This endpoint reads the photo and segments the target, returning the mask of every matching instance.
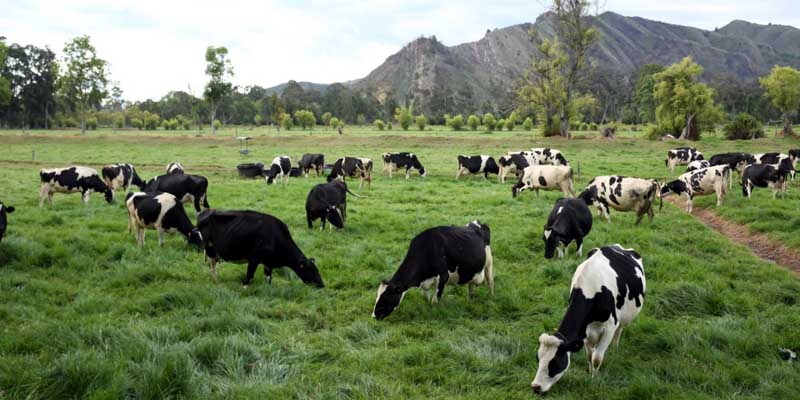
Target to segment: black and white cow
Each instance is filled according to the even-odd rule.
[[[265,173],[265,179],[267,184],[269,185],[273,183],[278,179],[282,179],[283,183],[287,185],[291,171],[291,160],[289,156],[278,156],[273,159],[270,168]]]
[[[789,150],[788,154],[792,161],[796,169],[799,161],[800,163],[800,149],[792,149],[790,150]]]
[[[501,183],[505,183],[505,179],[510,172],[515,172],[518,178],[526,167],[537,164],[532,152],[528,151],[518,151],[516,152],[509,152],[504,155],[499,157],[498,160],[499,171],[498,176]]]
[[[637,216],[636,225],[640,223],[644,215],[648,215],[650,222],[654,217],[653,205],[658,194],[660,185],[656,180],[636,178],[617,175],[610,176],[599,176],[590,180],[586,188],[578,197],[589,205],[596,205],[599,215],[605,216],[607,222],[611,222],[609,208],[622,212],[635,211]]]
[[[560,380],[569,368],[571,355],[577,352],[585,345],[591,375],[594,377],[602,365],[605,354],[613,341],[618,346],[622,330],[637,317],[643,306],[646,289],[645,273],[641,256],[633,249],[623,249],[619,244],[590,250],[587,260],[577,267],[572,279],[569,303],[559,327],[553,335],[545,333],[539,337],[538,366],[535,378],[531,384],[534,393],[547,393],[556,382]]]
[[[465,174],[476,174],[483,173],[485,181],[487,179],[489,174],[499,174],[499,167],[493,157],[486,155],[466,156],[460,155],[457,157],[458,161],[458,171],[456,177],[456,179]]]
[[[344,157],[336,160],[327,179],[328,182],[338,179],[344,180],[347,177],[360,177],[360,183],[359,188],[363,187],[365,180],[371,188],[371,176],[373,165],[372,160],[368,158],[348,157]]]
[[[714,154],[709,160],[709,166],[728,165],[731,169],[741,173],[744,166],[755,163],[756,161],[755,157],[749,153],[735,152],[730,153]]]
[[[568,166],[569,164],[566,159],[559,150],[555,149],[547,148],[532,148],[531,151],[535,160],[537,165],[545,165]]]
[[[689,172],[705,168],[711,166],[709,161],[703,160],[696,160],[691,162],[687,165],[686,173],[687,172]]]
[[[302,170],[305,177],[308,177],[309,172],[312,168],[316,172],[316,176],[321,176],[323,168],[325,164],[324,155],[317,153],[306,153],[302,155],[302,156],[298,164]]]
[[[133,165],[126,163],[120,163],[106,166],[101,170],[102,176],[105,184],[112,190],[112,194],[121,188],[127,192],[130,185],[135,185],[143,190],[145,183],[138,175]]]
[[[182,164],[178,162],[171,162],[173,163],[168,164],[166,168],[166,174],[181,174],[186,173]]]
[[[744,196],[748,198],[752,196],[752,192],[755,187],[768,188],[772,189],[773,193],[773,199],[775,199],[778,193],[784,194],[786,190],[786,181],[789,174],[789,168],[791,168],[791,161],[785,158],[780,165],[760,164],[747,165],[742,174],[742,191]]]
[[[405,169],[405,178],[409,180],[410,169],[414,168],[418,170],[420,176],[425,177],[427,173],[415,154],[406,152],[400,152],[398,153],[385,153],[382,155],[383,163],[383,172],[386,176],[387,172],[390,179],[393,171],[403,168]]]
[[[519,180],[512,188],[512,197],[516,197],[521,192],[527,190],[534,190],[537,195],[540,190],[561,190],[565,197],[574,197],[575,193],[573,185],[573,175],[571,167],[567,166],[541,165],[532,165],[524,169],[523,175]]]
[[[40,208],[43,207],[45,198],[48,198],[50,205],[53,206],[53,197],[54,193],[81,193],[84,204],[88,203],[90,196],[92,192],[104,193],[106,201],[110,204],[113,200],[113,192],[103,181],[97,171],[91,168],[80,166],[74,166],[65,168],[45,169],[40,170],[40,178],[41,182],[40,193]]]
[[[421,288],[427,300],[432,304],[441,300],[446,283],[468,285],[468,298],[473,295],[475,286],[481,285],[485,280],[494,296],[493,261],[490,245],[491,232],[488,226],[476,220],[465,226],[442,226],[428,229],[416,236],[411,242],[405,257],[400,266],[391,279],[380,284],[372,316],[380,320],[391,314],[399,305],[408,290],[417,287]]]
[[[673,172],[676,165],[688,165],[692,161],[699,160],[703,160],[704,158],[703,154],[692,147],[679,147],[668,151],[667,159],[665,159],[665,165],[669,168],[670,172]]]
[[[314,219],[321,219],[321,229],[324,229],[327,221],[337,228],[342,229],[347,216],[346,211],[346,197],[347,193],[357,196],[349,190],[345,182],[340,180],[334,180],[324,184],[319,184],[313,187],[307,196],[306,209],[308,227],[312,228]]]
[[[179,173],[181,174],[172,173],[159,176],[149,181],[145,187],[144,192],[164,192],[172,194],[183,203],[193,202],[196,214],[200,212],[201,208],[210,208],[207,197],[208,180],[202,176]]]
[[[754,154],[755,164],[769,164],[779,166],[787,171],[789,177],[793,180],[795,179],[796,159],[789,155],[775,152],[772,153]],[[788,162],[784,162],[784,160],[788,160]]]
[[[591,212],[583,199],[577,199],[561,198],[556,201],[552,210],[544,227],[543,238],[545,245],[545,258],[552,258],[556,250],[558,250],[559,259],[566,255],[568,246],[572,241],[576,242],[578,258],[582,256],[582,252],[583,238],[587,236],[591,230],[593,221]]]
[[[6,205],[0,201],[0,242],[2,242],[3,237],[7,229],[7,214],[13,213],[15,211],[15,207]]]
[[[294,241],[286,224],[274,216],[253,211],[222,211],[210,209],[202,212],[198,218],[198,227],[203,238],[203,245],[206,255],[209,259],[212,276],[217,277],[216,266],[218,262],[248,263],[246,279],[242,282],[245,288],[251,281],[258,266],[263,264],[266,277],[271,284],[273,269],[289,266],[304,283],[312,284],[320,288],[324,286],[314,259],[306,257]]]
[[[144,246],[145,228],[157,229],[160,247],[164,245],[164,232],[177,232],[183,235],[190,244],[200,247],[202,243],[202,236],[199,230],[195,228],[187,215],[183,205],[173,194],[161,192],[152,192],[148,193],[139,192],[126,195],[126,203],[129,219],[129,232],[135,228],[138,246]]]
[[[730,167],[727,165],[719,165],[703,169],[682,174],[677,179],[666,184],[661,189],[660,197],[662,198],[673,193],[679,195],[684,194],[687,198],[686,211],[691,213],[693,208],[693,197],[704,195],[716,194],[717,198],[717,208],[721,205],[723,201],[729,185],[730,175]]]

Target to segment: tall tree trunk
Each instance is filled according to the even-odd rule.
[[[85,134],[86,130],[86,121],[85,108],[82,104],[81,106],[80,116],[81,118],[81,133],[84,134]]]
[[[698,140],[694,135],[694,131],[693,120],[696,114],[692,113],[687,116],[687,120],[686,125],[679,139]]]
[[[794,133],[793,133],[791,121],[789,117],[788,113],[783,113],[782,117],[783,121],[783,126],[784,124],[783,130],[780,134],[780,138],[781,137],[793,136]]]
[[[214,123],[216,116],[217,109],[216,105],[212,105],[211,110],[211,119],[212,135],[215,135],[216,133],[216,127]]]
[[[570,139],[569,122],[569,117],[567,113],[566,112],[562,112],[560,117],[561,125],[561,136]]]

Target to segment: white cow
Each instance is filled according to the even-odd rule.
[[[517,183],[512,187],[512,196],[515,197],[521,192],[525,190],[534,190],[538,196],[538,190],[561,190],[565,197],[575,197],[572,177],[573,175],[571,167],[567,166],[539,165],[532,165],[524,169],[523,175]]]
[[[730,167],[727,165],[720,165],[685,173],[681,175],[677,179],[666,184],[661,189],[660,197],[662,198],[673,193],[680,195],[685,194],[687,198],[686,211],[691,213],[693,209],[693,198],[697,196],[716,194],[717,198],[717,208],[721,205],[724,199],[728,186],[730,186]]]

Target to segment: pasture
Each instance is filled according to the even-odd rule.
[[[542,227],[559,192],[527,193],[511,198],[512,179],[504,185],[475,176],[454,180],[457,154],[491,154],[544,146],[560,149],[580,173],[575,186],[578,191],[595,175],[619,174],[662,179],[670,176],[663,163],[667,150],[684,142],[649,142],[629,133],[612,142],[580,136],[574,140],[531,138],[530,133],[411,132],[350,129],[341,137],[330,131],[240,131],[195,137],[193,133],[87,132],[0,132],[0,200],[16,207],[0,249],[0,398],[291,398],[338,399],[411,398],[528,399],[537,364],[538,335],[556,330],[566,306],[571,276],[579,262],[572,246],[566,259],[543,259]],[[634,214],[613,212],[611,225],[596,217],[584,250],[617,242],[643,255],[649,290],[641,316],[624,331],[619,349],[611,347],[598,377],[591,379],[583,350],[573,356],[570,370],[547,396],[554,399],[745,398],[793,399],[800,393],[800,366],[779,359],[777,348],[800,349],[800,281],[795,274],[765,262],[667,202],[652,222],[633,227]],[[221,263],[219,281],[213,282],[202,254],[189,248],[181,237],[171,235],[161,249],[154,231],[148,231],[144,248],[137,248],[134,236],[126,234],[127,216],[119,191],[116,203],[108,206],[98,194],[84,207],[78,195],[55,195],[55,206],[38,209],[38,169],[77,164],[99,167],[114,162],[133,162],[143,179],[154,177],[171,161],[181,161],[189,172],[209,177],[208,201],[214,209],[254,209],[282,218],[305,255],[316,258],[326,288],[316,289],[302,284],[288,269],[277,270],[271,285],[265,283],[260,267],[249,289],[241,289],[245,265]],[[494,298],[483,285],[468,303],[465,288],[448,286],[440,305],[429,306],[419,291],[411,291],[394,314],[379,322],[370,318],[378,283],[394,274],[412,238],[428,226],[465,224],[476,218],[491,226],[497,291]],[[370,157],[376,162],[371,190],[349,181],[350,189],[366,198],[349,198],[347,227],[341,232],[306,228],[304,202],[310,188],[325,178],[292,178],[287,186],[237,178],[236,163],[260,161],[267,164],[277,155],[290,155],[295,163],[303,152],[323,152],[328,163],[343,155]],[[752,199],[743,199],[737,183],[717,214],[800,248],[800,182],[794,182],[786,199],[772,200],[770,191],[759,188]],[[693,145],[708,155],[729,151],[783,151],[800,146],[797,141],[772,139],[735,143],[712,137]],[[381,177],[381,152],[410,151],[418,154],[429,176]],[[239,156],[235,134],[253,135],[250,157]],[[696,200],[695,208],[713,208],[713,195]]]

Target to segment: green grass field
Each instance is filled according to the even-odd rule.
[[[531,133],[413,132],[349,129],[342,138],[327,130],[281,132],[242,129],[223,131],[217,138],[189,133],[89,132],[0,131],[0,201],[17,207],[0,249],[0,398],[309,398],[320,399],[423,398],[530,399],[539,334],[556,329],[566,306],[571,275],[581,261],[572,255],[559,261],[543,259],[542,226],[559,192],[511,197],[511,185],[469,177],[455,182],[456,154],[499,154],[509,150],[546,146],[561,149],[580,173],[575,186],[579,188],[595,175],[614,174],[659,178],[670,177],[664,166],[665,151],[680,144],[624,138],[609,142],[584,136],[571,140],[532,138]],[[800,282],[796,275],[763,261],[668,203],[652,222],[633,227],[634,215],[612,212],[612,224],[596,219],[586,249],[617,242],[642,253],[649,287],[643,312],[623,335],[620,348],[610,348],[599,376],[591,379],[583,350],[573,357],[572,368],[547,396],[554,399],[743,398],[796,399],[800,389],[800,366],[780,360],[777,347],[800,349]],[[212,281],[202,255],[173,235],[161,249],[154,231],[148,231],[144,249],[126,234],[127,216],[121,200],[108,206],[98,194],[84,207],[77,195],[56,195],[54,208],[38,209],[38,169],[45,167],[132,162],[143,177],[153,177],[170,161],[181,161],[189,172],[209,177],[209,203],[219,209],[254,209],[284,219],[305,255],[315,257],[327,287],[319,290],[302,284],[288,269],[278,271],[270,286],[260,274],[247,291],[241,287],[245,266],[222,263],[219,282]],[[428,306],[419,291],[411,291],[395,313],[380,323],[370,318],[378,283],[395,271],[416,233],[436,225],[461,225],[477,218],[491,226],[497,290],[495,298],[482,286],[471,301],[466,301],[466,288],[447,287],[441,305]],[[288,154],[295,160],[304,152],[323,152],[329,162],[343,155],[373,157],[378,170],[371,189],[350,188],[368,198],[349,199],[347,228],[342,231],[307,230],[304,211],[306,193],[323,178],[293,178],[287,187],[237,178],[235,165],[248,160],[269,163],[274,156]],[[800,248],[800,182],[793,184],[786,199],[773,202],[765,189],[744,200],[737,184],[718,214]],[[414,151],[429,171],[427,178],[380,177],[380,154],[387,151]],[[800,146],[797,141],[770,139],[732,143],[711,137],[695,145],[707,155],[727,151],[783,151]],[[239,156],[236,135],[253,135],[250,157]],[[714,198],[696,200],[696,207],[713,207]]]

